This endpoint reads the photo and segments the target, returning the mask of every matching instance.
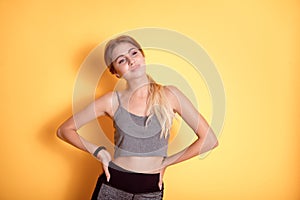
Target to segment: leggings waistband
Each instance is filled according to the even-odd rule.
[[[152,174],[140,173],[128,171],[129,170],[124,169],[112,162],[109,163],[110,180],[107,184],[111,186],[125,191],[128,192],[137,194],[140,193],[154,192],[161,191],[158,186],[160,173]]]

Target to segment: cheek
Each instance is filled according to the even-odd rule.
[[[123,66],[118,68],[114,68],[116,69],[116,73],[120,75],[126,73],[124,72],[128,71],[128,65],[127,64]]]
[[[141,56],[139,59],[139,60],[141,63],[145,63],[145,57]]]

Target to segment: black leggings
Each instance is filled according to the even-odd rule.
[[[124,199],[129,199],[140,200],[144,199],[161,200],[163,196],[163,188],[161,191],[158,186],[159,180],[159,173],[153,174],[148,174],[132,172],[124,169],[118,166],[112,162],[109,163],[110,180],[111,181],[107,182],[105,173],[102,173],[99,177],[94,191],[92,196],[92,200],[96,200],[117,199],[115,200]]]

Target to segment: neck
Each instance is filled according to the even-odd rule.
[[[139,96],[143,96],[148,95],[148,91],[149,81],[147,75],[145,74],[146,75],[132,80],[128,80],[127,83],[127,91],[131,93],[135,93],[135,95]]]

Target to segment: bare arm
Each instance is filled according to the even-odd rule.
[[[171,156],[165,159],[164,165],[168,166],[184,161],[193,157],[211,150],[219,145],[216,137],[213,131],[204,118],[196,109],[189,100],[180,90],[173,86],[167,86],[166,89],[166,94],[175,112],[177,112],[182,118],[194,131],[198,137],[196,141],[182,151]]]
[[[93,153],[97,147],[97,146],[85,140],[77,133],[77,130],[84,125],[92,120],[111,112],[112,93],[109,93],[99,98],[95,101],[79,112],[75,114],[61,124],[57,131],[57,136],[68,143],[84,151],[88,152]]]
[[[57,131],[57,136],[68,143],[82,150],[93,154],[98,147],[98,146],[94,144],[87,141],[77,133],[77,130],[84,125],[92,120],[104,115],[107,114],[111,116],[112,114],[112,99],[113,93],[111,92],[99,98],[95,101],[79,112],[72,116],[64,122],[60,126]],[[108,169],[108,165],[111,159],[109,152],[104,149],[97,153],[96,158],[103,163],[103,169],[106,175],[107,180],[108,182],[110,178],[110,174]]]

